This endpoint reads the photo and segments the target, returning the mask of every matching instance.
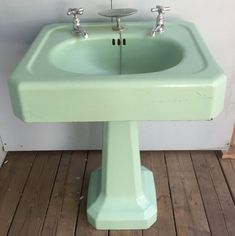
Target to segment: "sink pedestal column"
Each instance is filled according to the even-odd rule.
[[[156,220],[157,212],[155,188],[153,175],[151,171],[141,165],[140,160],[140,156],[138,140],[138,131],[137,122],[123,122],[106,122],[104,125],[103,136],[102,167],[92,172],[89,185],[87,209],[88,221],[97,229],[145,229],[151,226]]]

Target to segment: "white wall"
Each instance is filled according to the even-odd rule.
[[[85,12],[82,19],[85,21],[105,20],[97,15],[97,11],[111,7],[111,0],[102,0],[90,1],[82,0],[78,1],[72,0],[44,0],[38,1],[20,0],[0,0],[0,135],[4,144],[5,150],[70,149],[93,149],[101,147],[101,134],[102,124],[89,123],[71,124],[25,124],[13,115],[10,104],[6,81],[12,71],[23,55],[42,26],[54,22],[72,21],[66,14],[67,8],[72,7],[85,7]],[[198,28],[219,63],[225,71],[229,78],[227,97],[224,111],[216,120],[209,122],[142,122],[140,126],[141,149],[225,149],[228,145],[230,138],[235,115],[235,97],[232,92],[235,88],[235,33],[234,28],[235,16],[234,12],[235,4],[234,0],[217,0],[211,1],[202,0],[192,1],[184,0],[178,1],[174,0],[162,1],[158,0],[158,4],[168,5],[172,7],[172,11],[168,13],[168,18],[175,19],[175,18],[194,22]],[[140,11],[134,16],[129,18],[129,20],[146,18],[154,20],[154,15],[150,12],[150,8],[156,5],[156,1],[152,0],[147,0],[143,1],[137,0],[112,0],[113,7],[131,7],[136,8]]]
[[[3,148],[0,148],[0,167],[1,167],[3,163],[6,156],[6,152],[1,149]]]

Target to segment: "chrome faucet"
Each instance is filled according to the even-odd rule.
[[[82,15],[83,15],[84,9],[82,8],[69,8],[67,14],[68,15],[70,16],[71,14],[73,17],[73,30],[72,32],[76,34],[78,34],[84,37],[84,38],[88,38],[88,35],[86,31],[81,27],[80,20],[79,16]]]
[[[157,35],[155,34],[163,33],[165,31],[164,20],[165,20],[164,16],[165,12],[170,10],[170,7],[165,7],[157,5],[156,8],[152,8],[151,11],[152,12],[157,12],[158,14],[156,18],[156,25],[151,32],[152,37],[154,37]]]

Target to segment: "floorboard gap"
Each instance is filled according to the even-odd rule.
[[[164,160],[166,168],[167,177],[168,181],[168,187],[171,200],[172,213],[173,213],[174,224],[175,228],[176,236],[178,236],[178,234],[176,224],[176,219],[174,210],[173,205],[172,199],[172,195],[170,187],[169,178],[168,168],[166,160],[165,152],[163,152],[164,154]]]
[[[83,178],[82,176],[83,180],[81,188],[81,190],[79,198],[82,196],[83,196],[84,190],[85,174],[86,174],[87,166],[88,161],[89,151],[86,151],[86,162],[83,173]],[[77,233],[78,224],[78,220],[80,213],[80,209],[81,205],[80,203],[77,211],[77,217],[75,227],[75,231],[74,235],[78,234]]]

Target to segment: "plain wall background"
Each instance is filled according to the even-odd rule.
[[[95,149],[101,147],[102,123],[40,124],[25,124],[15,117],[11,109],[7,85],[7,79],[43,25],[56,22],[71,22],[71,18],[66,16],[66,12],[69,7],[83,7],[85,11],[82,21],[104,21],[108,19],[97,16],[97,11],[105,9],[123,7],[131,7],[139,9],[137,14],[123,20],[147,19],[152,20],[154,25],[154,15],[149,10],[156,5],[156,1],[150,0],[141,1],[139,0],[99,0],[93,1],[79,0],[43,0],[39,1],[27,0],[0,0],[0,136],[5,149],[6,150],[77,149]],[[170,0],[166,1],[157,1],[158,4],[167,5],[171,6],[171,12],[167,13],[166,20],[182,19],[182,20],[194,22],[204,38],[216,59],[223,69],[229,78],[227,94],[224,112],[217,118],[213,121],[197,122],[141,122],[140,127],[140,141],[142,149],[225,149],[228,147],[234,122],[235,114],[235,97],[233,92],[235,88],[235,33],[234,29],[235,17],[234,11],[235,7],[235,2],[232,0],[216,0],[212,1],[200,0],[195,1],[185,0],[177,1]]]

